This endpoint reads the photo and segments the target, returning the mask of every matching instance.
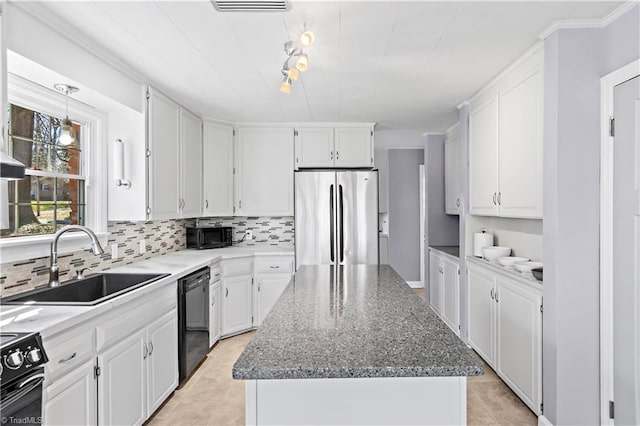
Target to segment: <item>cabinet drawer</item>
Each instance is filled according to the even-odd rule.
[[[66,333],[49,341],[43,342],[49,361],[45,365],[45,371],[50,383],[57,377],[75,368],[90,359],[95,355],[95,329],[92,328],[78,334],[74,332],[70,333]]]
[[[242,259],[240,260],[232,260],[226,261],[222,263],[222,273],[224,277],[236,276],[241,275],[252,274],[252,261],[249,259]]]
[[[211,269],[211,276],[210,283],[212,284],[217,282],[220,281],[222,272],[220,267],[214,267],[212,268]]]
[[[285,259],[271,260],[260,260],[256,261],[255,270],[256,273],[289,273],[293,272],[293,267],[291,259],[283,258]]]

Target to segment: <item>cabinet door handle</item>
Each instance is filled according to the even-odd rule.
[[[498,194],[494,192],[493,195],[493,204],[496,205],[497,205],[497,199],[496,201],[497,195]]]
[[[271,265],[270,268],[273,269],[279,269],[280,266],[278,265]]]
[[[148,346],[149,344],[149,350],[148,355],[151,356],[153,352],[154,348],[152,341],[149,341]]]
[[[224,289],[226,290],[225,293],[225,297],[228,297],[229,292],[228,288]]]
[[[261,290],[261,288],[260,283],[257,288],[257,291],[260,292]]]
[[[143,345],[143,359],[146,359],[148,355],[148,349],[146,344],[144,342]]]
[[[330,159],[333,160],[334,158],[334,154],[332,150],[330,153]]]
[[[239,204],[239,209],[243,208],[242,207],[242,203],[240,199]]]
[[[212,301],[211,305],[214,306],[215,306],[216,301],[215,296],[212,296]]]
[[[498,295],[498,290],[495,290],[495,294],[494,292],[495,297],[494,297],[497,304],[499,302]]]
[[[339,151],[336,151],[336,160],[339,160]]]
[[[494,299],[494,289],[492,288],[490,292],[490,296],[493,301]]]
[[[456,201],[456,207],[458,207],[459,209],[460,205],[460,200],[459,197]]]
[[[63,359],[59,360],[59,362],[60,364],[65,363],[75,358],[77,354],[75,351],[74,353],[73,353],[67,357]]]
[[[501,192],[498,192],[497,199],[499,205],[501,205]]]
[[[205,200],[205,208],[208,208],[209,206],[208,200]]]

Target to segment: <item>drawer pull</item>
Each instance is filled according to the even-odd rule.
[[[69,361],[75,358],[77,354],[76,351],[69,356],[63,359],[59,360],[59,364],[60,362],[61,364]]]
[[[278,265],[271,265],[270,268],[273,269],[278,269],[281,267]]]

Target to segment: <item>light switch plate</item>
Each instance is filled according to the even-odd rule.
[[[118,244],[116,243],[112,244],[111,245],[111,259],[114,260],[118,259],[119,255],[118,250]]]
[[[144,239],[143,239],[139,241],[139,252],[140,254],[144,254],[146,251],[146,243]]]

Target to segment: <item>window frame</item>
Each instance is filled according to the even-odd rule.
[[[85,224],[95,232],[102,244],[106,244],[108,235],[107,210],[107,119],[105,114],[73,98],[69,98],[68,107],[70,118],[84,126],[85,140],[81,151],[82,171],[81,175],[85,177]],[[7,85],[7,102],[57,117],[66,116],[64,95],[8,72]],[[43,235],[23,236],[0,239],[0,262],[4,263],[44,257],[50,255],[50,246],[54,233]],[[90,242],[85,234],[73,233],[64,234],[60,239],[58,253],[78,251],[90,248]],[[3,192],[7,190],[6,182],[2,187]]]

